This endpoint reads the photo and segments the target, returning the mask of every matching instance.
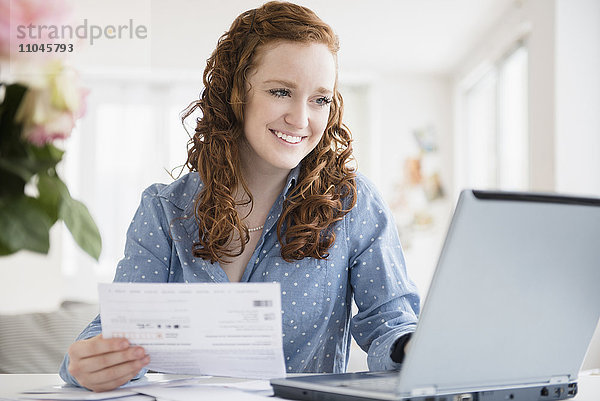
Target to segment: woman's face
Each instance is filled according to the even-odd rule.
[[[266,46],[259,52],[256,66],[249,75],[244,116],[244,134],[250,148],[242,150],[246,168],[250,167],[268,172],[279,170],[287,172],[299,164],[302,159],[314,149],[321,139],[327,124],[336,78],[336,67],[334,57],[326,45],[317,43],[303,44],[292,42],[278,42]]]

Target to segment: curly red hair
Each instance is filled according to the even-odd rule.
[[[308,8],[285,2],[269,2],[258,8],[245,12],[236,18],[227,32],[220,37],[216,48],[207,62],[203,77],[204,89],[199,100],[191,104],[183,113],[183,120],[199,108],[203,116],[197,119],[195,132],[188,145],[187,165],[191,171],[198,171],[204,185],[195,201],[195,216],[199,229],[199,239],[193,246],[193,255],[214,262],[241,255],[249,239],[248,230],[237,211],[233,190],[241,186],[252,202],[252,195],[248,189],[241,171],[239,143],[243,135],[244,107],[247,77],[256,62],[256,57],[262,46],[277,41],[326,44],[335,57],[339,48],[339,42],[333,30]],[[347,165],[352,156],[351,133],[342,122],[343,100],[335,84],[327,126],[321,140],[316,147],[302,162],[297,184],[284,202],[283,210],[277,224],[277,233],[283,259],[289,261],[310,257],[322,259],[328,256],[328,250],[335,242],[335,233],[329,228],[353,208],[356,202],[355,171]],[[240,238],[240,246],[232,246],[233,237]]]

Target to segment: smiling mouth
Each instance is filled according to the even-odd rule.
[[[271,132],[279,138],[288,143],[292,144],[299,143],[304,138],[301,136],[294,136],[282,133],[282,132],[270,129]]]

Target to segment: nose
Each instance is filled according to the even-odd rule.
[[[297,129],[302,129],[308,127],[309,115],[308,104],[304,101],[296,101],[291,104],[285,115],[285,119],[286,123],[292,126]]]

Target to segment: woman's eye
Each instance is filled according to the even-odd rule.
[[[328,97],[321,97],[317,99],[316,102],[319,106],[325,106],[329,105],[332,101],[332,99]]]
[[[274,96],[279,98],[281,97],[285,97],[290,96],[290,91],[286,89],[272,89],[268,91]]]

